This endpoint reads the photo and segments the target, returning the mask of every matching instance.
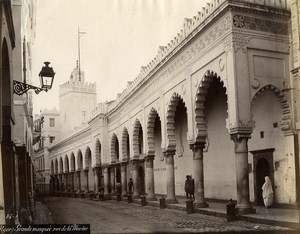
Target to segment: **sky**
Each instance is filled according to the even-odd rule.
[[[59,109],[59,86],[69,80],[72,71],[76,66],[76,61],[78,57],[78,29],[84,33],[80,39],[80,54],[81,68],[85,73],[85,82],[96,82],[97,90],[97,103],[116,99],[117,94],[125,89],[128,81],[132,81],[139,74],[141,66],[148,65],[158,52],[158,47],[167,45],[182,29],[184,18],[191,18],[201,11],[207,0],[50,0],[37,0],[36,35],[33,47],[33,84],[39,84],[38,75],[45,61],[49,61],[55,72],[53,88],[47,92],[42,92],[38,95],[33,94],[34,114],[38,113],[45,108],[50,109],[54,108]]]

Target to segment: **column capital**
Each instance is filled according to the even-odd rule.
[[[149,155],[145,156],[145,160],[147,161],[150,160],[154,160],[155,156],[156,155]]]
[[[109,166],[109,164],[107,163],[103,163],[102,166],[102,168],[108,168]]]
[[[165,159],[166,157],[166,164],[171,165],[175,164],[174,163],[174,159],[175,151],[177,150],[167,150],[163,152],[164,154]]]
[[[242,139],[245,139],[246,137],[247,141],[250,137],[251,139],[251,133],[247,133],[243,132],[242,133],[238,133],[230,134],[231,141],[232,139],[234,142],[239,141]]]
[[[194,151],[198,150],[199,149],[204,149],[205,147],[206,142],[196,142],[194,143],[189,145],[191,150]]]
[[[132,159],[131,161],[133,164],[138,163],[140,163],[140,159]]]
[[[170,149],[172,150],[168,149],[164,151],[163,152],[164,156],[166,157],[170,156],[174,156],[176,151],[175,149]]]

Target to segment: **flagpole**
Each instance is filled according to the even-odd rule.
[[[81,81],[81,70],[80,55],[80,35],[82,34],[86,34],[86,32],[80,32],[79,27],[78,25],[78,62],[79,76],[79,81]]]

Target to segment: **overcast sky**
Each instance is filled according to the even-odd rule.
[[[78,28],[87,33],[80,38],[81,50],[81,68],[85,73],[85,80],[89,82],[96,82],[97,88],[97,102],[115,99],[117,94],[125,88],[128,81],[132,81],[139,73],[141,66],[147,65],[156,56],[159,46],[166,46],[181,29],[185,18],[193,18],[201,9],[207,0],[50,0],[37,0],[36,36],[33,49],[33,83],[38,85],[38,74],[45,61],[50,61],[56,73],[53,88],[47,93],[43,92],[38,95],[34,94],[34,113],[38,113],[42,109],[46,108],[51,109],[55,107],[59,110],[59,98],[58,87],[70,78],[71,71],[75,68],[78,57],[78,43],[77,36]]]

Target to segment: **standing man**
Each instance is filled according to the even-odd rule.
[[[130,178],[128,183],[129,195],[132,195],[133,191],[133,180],[134,179]]]

